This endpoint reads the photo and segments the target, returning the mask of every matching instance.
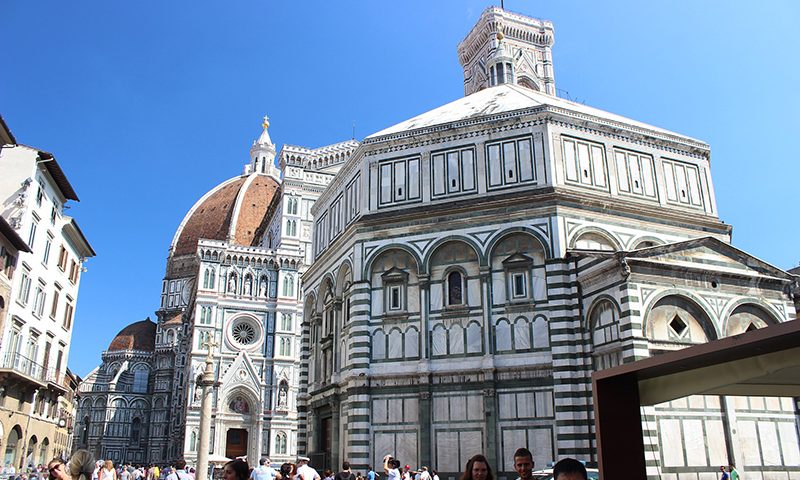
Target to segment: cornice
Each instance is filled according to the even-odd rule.
[[[690,138],[659,131],[549,105],[542,105],[533,107],[426,127],[365,139],[362,145],[369,146],[409,139],[413,140],[406,143],[371,149],[365,152],[364,156],[371,156],[429,145],[530,127],[547,123],[589,132],[657,149],[685,155],[695,158],[707,159],[710,155],[710,147],[705,143]],[[464,129],[483,125],[482,129],[462,132],[440,137],[432,137],[437,133],[464,128]],[[500,122],[525,116],[534,116],[538,118],[511,124],[495,125]],[[685,147],[682,149],[669,144],[675,144]],[[422,140],[412,141],[420,137],[426,137]]]

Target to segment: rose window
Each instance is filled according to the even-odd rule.
[[[255,327],[248,322],[242,321],[233,325],[231,331],[231,335],[236,342],[243,345],[252,345],[256,340],[256,335],[257,335]]]

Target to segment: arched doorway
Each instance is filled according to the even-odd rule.
[[[227,431],[226,440],[225,456],[229,458],[234,458],[248,455],[247,454],[248,440],[248,433],[246,429],[238,428],[232,428]]]
[[[9,464],[14,465],[16,464],[17,452],[18,445],[21,437],[21,430],[18,425],[13,428],[9,434],[8,441],[7,441],[3,464],[5,465]]]

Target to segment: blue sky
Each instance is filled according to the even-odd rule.
[[[240,173],[264,114],[270,115],[272,141],[315,147],[351,138],[354,125],[356,139],[463,96],[463,79],[455,48],[490,2],[478,1],[202,1],[82,2],[2,0],[0,41],[5,47],[0,78],[0,110],[19,142],[54,152],[81,199],[70,208],[97,252],[82,280],[69,365],[79,376],[90,372],[115,334],[128,323],[155,315],[169,244],[183,216],[201,195],[222,181]],[[782,268],[798,266],[797,185],[800,167],[794,147],[800,131],[794,113],[800,110],[800,44],[795,27],[800,21],[800,2],[673,1],[543,2],[508,0],[505,8],[555,22],[554,66],[557,87],[577,101],[706,141],[712,146],[712,170],[721,220],[734,226],[733,245]]]

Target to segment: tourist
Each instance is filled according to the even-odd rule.
[[[333,471],[329,469],[325,469],[323,473],[323,479],[326,480],[334,480],[334,475]]]
[[[98,480],[117,480],[117,473],[111,460],[105,460],[103,466],[98,473]]]
[[[283,480],[294,480],[296,473],[296,466],[293,464],[288,462],[281,465],[280,470],[280,474]]]
[[[532,458],[532,454],[527,448],[521,447],[516,450],[513,457],[513,461],[514,469],[519,476],[517,480],[531,480],[532,476],[532,473],[535,463]]]
[[[729,471],[730,476],[730,480],[738,480],[740,479],[740,475],[734,464],[730,464],[728,471]]]
[[[95,473],[95,468],[96,464],[93,456],[88,450],[77,450],[72,456],[68,464],[68,471],[72,480],[90,480]]]
[[[364,479],[363,475],[359,472],[358,472],[355,477],[355,480],[364,480]]]
[[[357,476],[352,473],[350,464],[347,460],[342,463],[342,471],[336,474],[335,480],[357,480]]]
[[[225,463],[223,471],[223,480],[248,480],[249,476],[249,467],[247,463],[239,458]]]
[[[50,480],[72,480],[69,474],[67,471],[66,466],[60,458],[56,457],[49,462],[47,466],[48,478]]]
[[[316,470],[309,465],[310,458],[300,456],[297,460],[296,476],[299,477],[299,480],[320,480],[320,476]]]
[[[191,480],[191,478],[185,470],[186,464],[185,460],[181,459],[175,460],[175,467],[171,473],[167,476],[166,480]]]
[[[553,471],[553,480],[588,480],[588,475],[584,464],[573,458],[564,458],[555,464]]]
[[[720,480],[729,480],[729,476],[728,472],[726,472],[725,466],[720,466],[721,475]]]
[[[379,478],[379,474],[375,473],[374,467],[370,466],[368,471],[367,473],[366,480],[376,480]]]
[[[434,469],[432,469],[432,480],[440,480],[437,471]]]
[[[420,468],[418,480],[431,480],[431,476],[428,470],[428,466],[423,466]]]
[[[118,473],[118,478],[121,480],[130,480],[131,474],[127,464],[122,466],[122,467]]]
[[[259,459],[259,466],[253,469],[251,474],[250,479],[255,480],[281,480],[281,474],[273,469],[270,465],[270,459],[266,457]]]
[[[384,470],[387,475],[387,480],[400,480],[400,474],[399,470],[400,462],[396,459],[394,459],[390,453],[384,457],[383,462],[383,466]]]
[[[461,477],[461,480],[494,480],[491,468],[488,463],[486,457],[481,454],[476,454],[468,460],[465,466],[465,470]]]

